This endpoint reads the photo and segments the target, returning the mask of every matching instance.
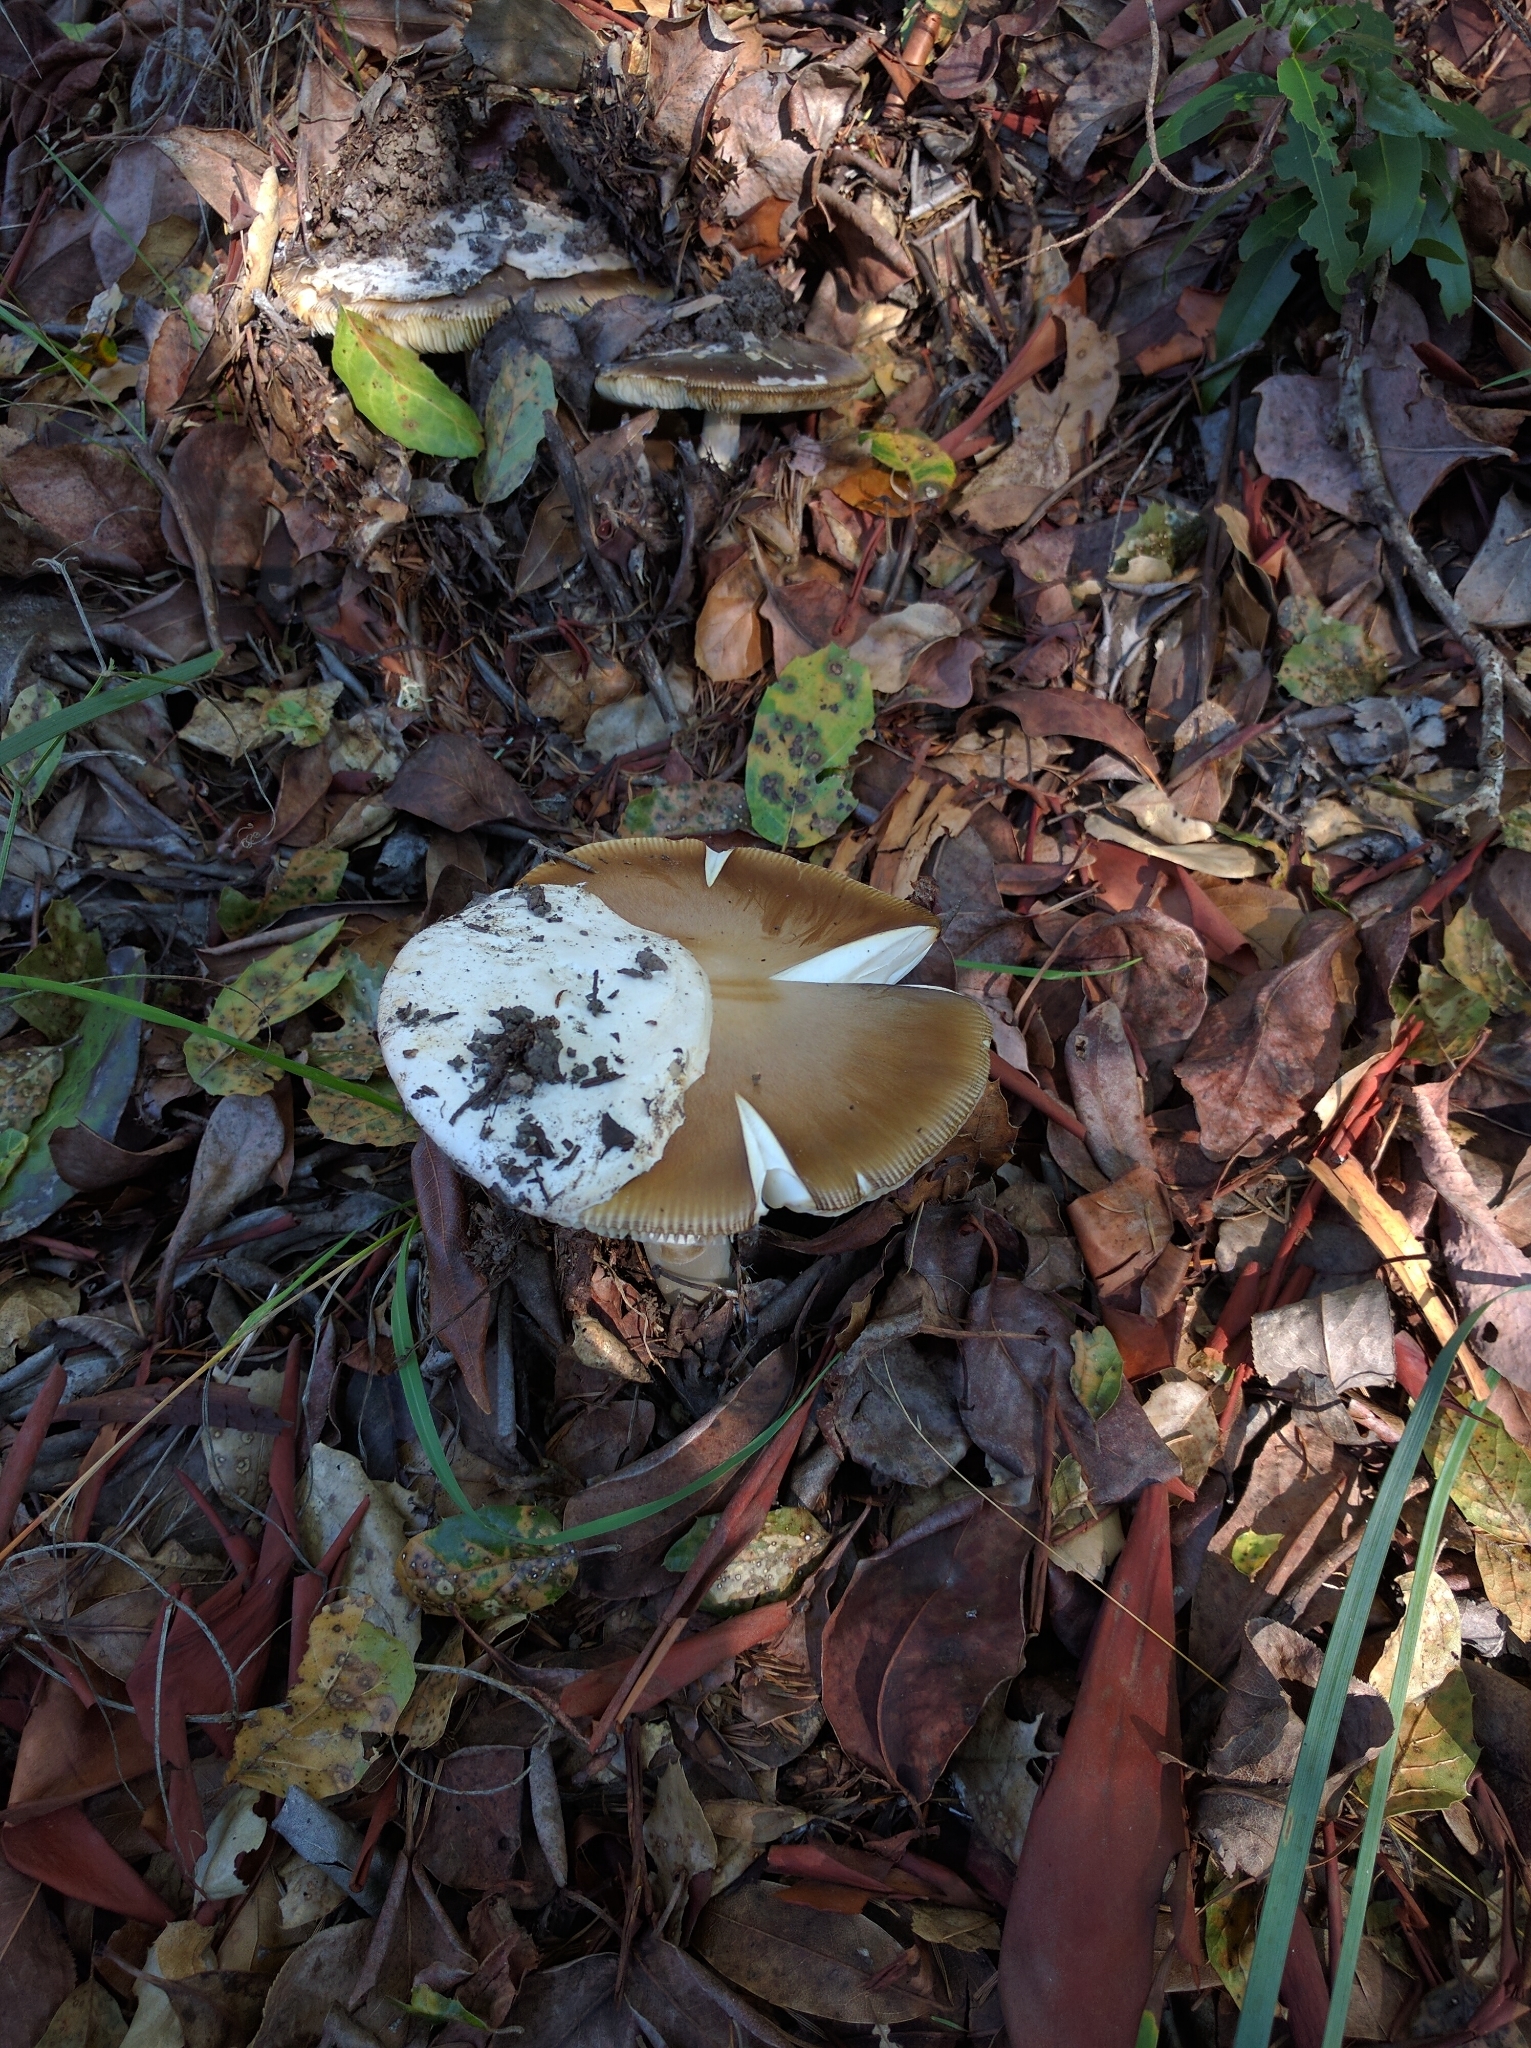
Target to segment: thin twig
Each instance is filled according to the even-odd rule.
[[[183,492],[171,477],[168,466],[161,463],[149,449],[133,451],[135,462],[147,479],[152,482],[168,504],[175,517],[190,561],[210,650],[215,654],[225,651],[219,616],[219,602],[203,538]]]
[[[554,410],[544,411],[546,439],[571,509],[582,550],[609,603],[619,612],[631,611],[632,599],[618,570],[601,552],[595,533],[589,494],[572,448]],[[670,688],[651,646],[640,640],[635,653],[647,687],[672,733],[681,723]]]
[[[1466,798],[1438,814],[1440,821],[1464,823],[1475,810],[1497,818],[1503,793],[1505,769],[1505,700],[1507,693],[1521,712],[1531,712],[1531,695],[1492,640],[1477,629],[1440,578],[1399,507],[1387,479],[1364,391],[1364,363],[1358,330],[1363,301],[1356,297],[1346,323],[1346,358],[1339,398],[1339,416],[1360,478],[1366,510],[1409,571],[1422,595],[1470,655],[1478,672],[1482,691],[1481,726],[1478,757],[1480,782]]]

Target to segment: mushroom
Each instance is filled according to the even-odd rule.
[[[866,381],[867,372],[856,357],[838,348],[787,335],[765,344],[747,335],[739,346],[722,343],[654,354],[607,367],[594,380],[599,393],[621,405],[666,410],[701,408],[704,414],[700,451],[725,469],[738,458],[741,416],[746,413],[786,413],[846,405]]]
[[[927,954],[939,927],[927,913],[841,876],[762,848],[715,853],[697,839],[604,841],[538,867],[523,882],[423,931],[403,947],[381,990],[378,1031],[386,1065],[422,1130],[466,1173],[520,1209],[596,1233],[640,1237],[660,1269],[692,1281],[727,1278],[731,1237],[774,1207],[835,1216],[901,1184],[939,1151],[978,1102],[988,1075],[989,1022],[977,1002],[940,988],[895,985]]]
[[[508,207],[474,203],[445,210],[426,222],[414,249],[357,255],[340,246],[277,266],[271,281],[285,308],[316,334],[332,335],[341,306],[383,325],[392,338],[423,352],[453,352],[473,347],[524,291],[535,290],[537,310],[584,311],[599,298],[648,290],[604,230],[551,205],[518,196]]]

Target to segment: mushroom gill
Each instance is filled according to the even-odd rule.
[[[582,847],[583,871],[551,860],[526,877],[527,884],[575,882],[635,926],[678,940],[704,969],[712,992],[712,1026],[705,1070],[686,1090],[683,1119],[656,1162],[584,1213],[586,1228],[683,1243],[729,1235],[751,1226],[767,1206],[836,1215],[899,1185],[937,1153],[977,1104],[987,1077],[989,1024],[979,1004],[943,989],[891,986],[919,962],[939,934],[936,919],[878,891],[774,852],[746,847],[719,858],[697,840],[626,840]]]

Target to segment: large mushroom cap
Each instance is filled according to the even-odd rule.
[[[500,1192],[513,1205],[577,1226],[585,1211],[658,1159],[684,1114],[684,1098],[708,1059],[711,1007],[707,979],[697,960],[676,941],[632,926],[602,901],[576,888],[527,886],[480,899],[458,916],[430,926],[405,944],[385,980],[379,1003],[378,1035],[386,1064],[413,1116],[428,1136],[475,1180]]]
[[[555,205],[520,197],[507,204],[470,203],[443,210],[430,221],[421,247],[356,255],[340,243],[317,254],[280,262],[273,274],[273,287],[288,310],[315,333],[333,334],[341,306],[381,323],[392,337],[418,349],[453,351],[473,346],[528,287],[535,288],[538,307],[583,310],[597,299],[624,290],[645,290],[625,255],[597,223],[581,221]]]
[[[939,933],[936,919],[878,891],[778,853],[746,847],[718,857],[697,840],[606,841],[579,850],[589,874],[553,860],[526,877],[531,886],[571,881],[634,925],[679,942],[705,971],[712,997],[711,1041],[705,1071],[686,1094],[683,1120],[658,1160],[584,1213],[585,1227],[601,1232],[687,1242],[749,1228],[766,1206],[838,1214],[899,1185],[937,1153],[977,1104],[988,1074],[989,1023],[978,1003],[942,989],[890,986],[917,965]]]
[[[698,408],[709,413],[741,415],[802,411],[847,403],[866,380],[867,372],[856,357],[832,346],[789,336],[739,347],[723,343],[650,355],[606,368],[596,377],[596,389],[613,402],[645,408],[674,409]]]

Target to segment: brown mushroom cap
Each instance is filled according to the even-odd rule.
[[[937,938],[938,921],[912,906],[841,876],[764,849],[734,849],[709,887],[707,849],[699,839],[607,841],[580,848],[581,868],[550,860],[525,877],[526,883],[583,885],[634,925],[679,940],[703,966],[712,988],[713,1024],[706,1070],[686,1091],[684,1120],[656,1164],[585,1214],[586,1227],[599,1232],[685,1241],[732,1234],[755,1223],[760,1209],[738,1102],[744,1102],[769,1126],[810,1198],[792,1206],[835,1215],[902,1184],[960,1128],[982,1094],[988,1074],[989,1021],[977,1002],[941,989],[842,980],[772,979],[858,941],[919,927]]]
[[[837,348],[791,336],[737,348],[724,343],[659,353],[604,369],[596,378],[596,390],[618,404],[674,410],[696,407],[706,412],[732,415],[792,412],[847,403],[866,381],[867,371],[855,357]]]

